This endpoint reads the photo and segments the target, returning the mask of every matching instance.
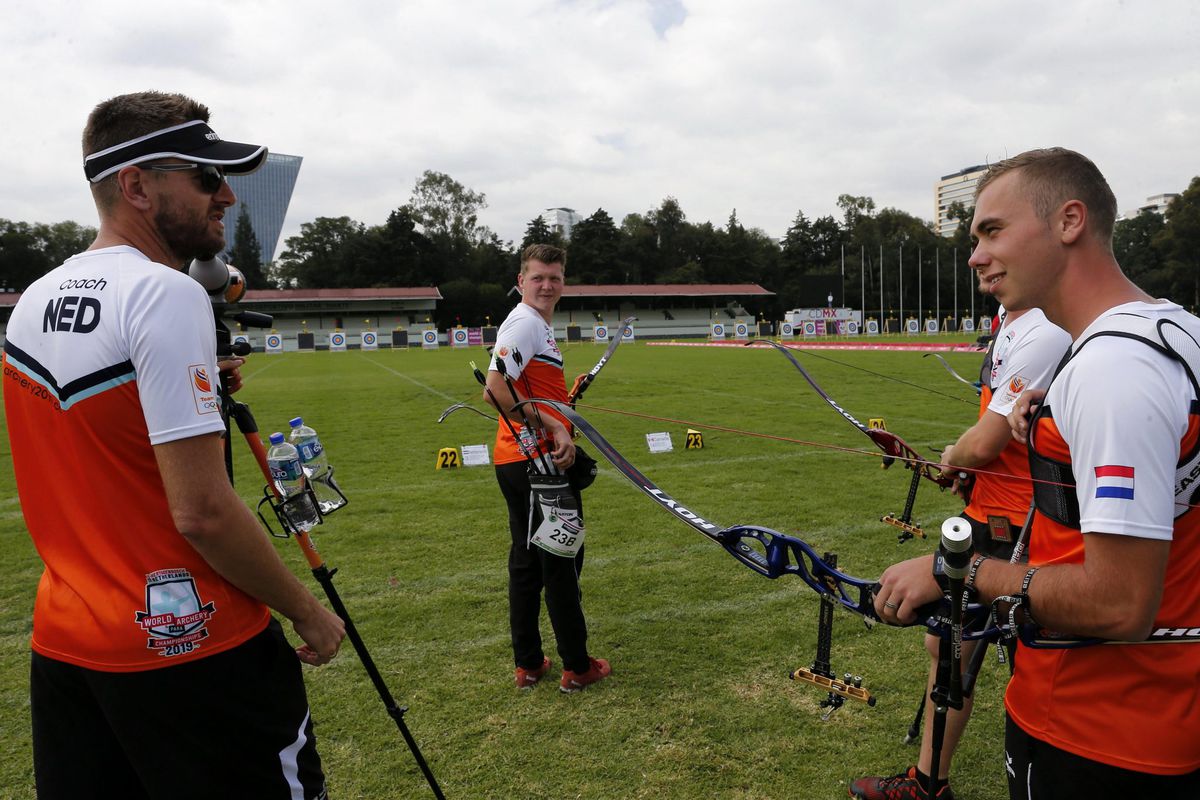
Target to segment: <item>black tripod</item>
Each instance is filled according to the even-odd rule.
[[[314,576],[324,591],[334,611],[345,624],[346,633],[388,713],[394,721],[435,796],[440,800],[444,800],[444,795],[404,720],[408,708],[399,706],[392,696],[353,622],[333,582],[336,569],[329,569],[306,531],[293,526],[287,514],[286,506],[290,502],[308,499],[319,509],[316,497],[311,486],[307,487],[306,494],[284,499],[272,478],[265,449],[259,436],[256,422],[248,406],[232,399],[227,392],[222,391],[222,413],[226,423],[226,448],[227,464],[232,482],[232,472],[229,437],[230,420],[234,421],[246,440],[267,482],[263,502],[269,503],[275,512],[286,539],[290,534],[299,545]]]
[[[962,620],[966,595],[964,584],[972,552],[970,523],[961,518],[950,518],[943,524],[939,551],[935,559],[935,573],[939,565],[945,577],[950,610],[950,636],[939,639],[939,653],[933,688],[929,696],[934,705],[931,759],[926,796],[934,799],[943,747],[947,715],[950,708],[962,710],[964,693],[961,653],[963,626]],[[978,647],[976,652],[985,651],[985,647]]]

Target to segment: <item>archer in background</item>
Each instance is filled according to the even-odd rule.
[[[514,402],[532,397],[567,402],[562,356],[556,344],[552,325],[553,311],[563,292],[566,251],[550,245],[532,244],[523,251],[518,283],[522,299],[499,327],[483,397],[516,427],[521,443],[503,419],[499,425],[494,449],[495,474],[507,505],[511,540],[508,563],[510,628],[515,662],[515,682],[519,688],[529,688],[538,683],[551,667],[551,660],[544,654],[539,626],[542,590],[563,667],[560,690],[573,693],[608,676],[612,670],[606,660],[588,656],[587,633],[578,578],[584,559],[583,545],[572,558],[552,554],[530,543],[532,494],[529,475],[530,457],[540,446],[558,470],[568,471],[576,460],[576,450],[568,425],[550,408],[537,408],[535,419],[541,431],[522,427],[527,415],[498,399],[514,397]],[[583,510],[581,493],[572,487],[580,517]],[[497,367],[496,360],[503,361],[503,373]]]
[[[29,532],[45,565],[34,609],[30,690],[36,791],[41,799],[237,797],[320,800],[327,796],[299,663],[324,664],[337,653],[346,628],[284,565],[253,514],[230,486],[224,462],[213,312],[204,289],[180,269],[195,258],[207,259],[224,249],[224,211],[236,201],[224,174],[253,172],[266,157],[266,147],[223,141],[208,125],[209,109],[183,95],[146,92],[106,100],[91,111],[83,135],[84,168],[101,221],[96,242],[30,286],[13,311],[4,348],[5,408],[18,489]],[[304,644],[293,650],[269,609],[288,617]]]
[[[971,524],[973,552],[1008,561],[1011,557],[1033,497],[1027,447],[1012,437],[1007,418],[1024,389],[1048,387],[1055,368],[1071,345],[1070,335],[1046,319],[1041,309],[1002,309],[980,372],[981,395],[978,421],[943,452],[941,462],[945,473],[965,468],[984,470],[967,483],[956,481],[954,490],[968,501],[963,515]],[[932,725],[923,725],[918,763],[898,775],[855,779],[849,790],[851,796],[867,800],[926,800],[933,750]],[[936,796],[940,800],[953,800],[948,781],[953,754],[972,711],[972,693],[965,692],[962,710],[949,709],[938,770]],[[932,690],[937,667],[939,638],[926,634],[925,643],[932,660],[923,715],[926,720],[933,720]],[[961,653],[964,671],[977,642],[965,642]],[[980,291],[987,294],[989,287],[981,282]]]
[[[1006,621],[1032,623],[1038,630],[1111,640],[1098,646],[1046,649],[1020,643],[1006,697],[1005,767],[1012,799],[1200,797],[1200,650],[1191,634],[1200,624],[1200,513],[1195,506],[1200,455],[1200,320],[1170,301],[1153,299],[1125,277],[1111,250],[1116,201],[1104,177],[1090,160],[1067,149],[1030,151],[995,164],[978,184],[972,231],[979,240],[969,262],[993,295],[1008,308],[1037,307],[1073,338],[1072,350],[1047,389],[1023,394],[1009,418],[1016,436],[1029,444],[1036,510],[1030,527],[1028,567],[976,555],[966,583]],[[895,564],[883,573],[875,607],[886,620],[910,621],[915,607],[941,596],[928,557]]]

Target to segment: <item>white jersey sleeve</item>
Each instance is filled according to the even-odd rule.
[[[1191,386],[1181,365],[1141,342],[1118,336],[1100,336],[1086,343],[1055,380],[1046,399],[1057,426],[1070,450],[1081,516],[1081,530],[1167,540],[1172,538],[1174,511],[1174,482],[1181,441],[1187,429]]]
[[[489,371],[497,371],[496,358],[504,361],[507,374],[513,380],[520,376],[530,359],[539,353],[545,323],[538,313],[523,303],[517,305],[500,326],[489,364]],[[515,353],[519,353],[520,363],[518,363]]]
[[[1061,328],[1048,321],[1040,309],[1031,309],[1001,329],[993,360],[998,362],[991,381],[993,393],[988,410],[1007,417],[1022,393],[1029,389],[1044,389],[1049,385],[1055,370],[1071,345],[1070,335]]]
[[[152,264],[140,276],[127,274],[122,282],[121,305],[121,327],[135,371],[139,396],[151,443],[158,444],[222,430],[225,426],[220,414],[219,377],[216,367],[215,319],[207,296],[199,284],[180,272]]]

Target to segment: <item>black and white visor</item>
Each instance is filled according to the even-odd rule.
[[[223,167],[226,174],[249,174],[262,166],[268,152],[266,146],[224,141],[203,121],[195,120],[147,134],[87,156],[84,161],[85,175],[90,182],[95,183],[127,166],[164,158],[177,158],[200,164],[210,164]]]

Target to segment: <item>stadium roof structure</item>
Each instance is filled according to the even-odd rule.
[[[745,296],[772,296],[776,294],[756,284],[601,284],[597,285],[577,284],[569,284],[564,287],[562,298],[617,297],[722,297]],[[517,292],[518,288],[514,286],[509,294]]]
[[[243,302],[283,302],[377,300],[440,300],[444,298],[436,287],[386,287],[384,288],[337,288],[315,289],[251,289],[247,291]]]
[[[756,284],[616,284],[612,285],[568,285],[564,287],[563,297],[594,297],[627,296],[638,297],[661,296],[699,297],[706,296],[773,296],[773,293]]]
[[[407,288],[394,287],[381,289],[247,289],[244,302],[315,302],[329,300],[442,300],[442,295],[437,287],[425,287]]]

